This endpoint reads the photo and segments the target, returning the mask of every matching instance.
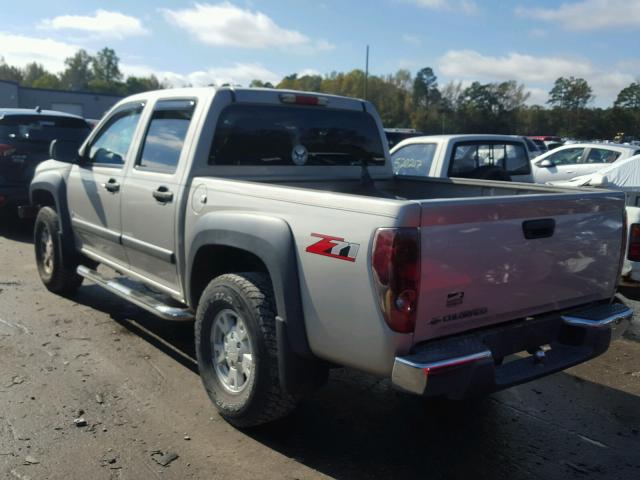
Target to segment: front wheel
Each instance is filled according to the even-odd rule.
[[[237,427],[249,427],[273,421],[286,415],[296,407],[298,398],[282,391],[278,374],[278,358],[275,325],[275,309],[272,289],[268,276],[260,273],[224,274],[211,281],[203,293],[197,309],[195,328],[196,351],[200,375],[207,392],[223,418]]]
[[[41,280],[47,289],[56,294],[71,294],[81,285],[83,278],[76,273],[77,264],[72,260],[74,256],[64,251],[60,239],[60,224],[57,212],[50,207],[44,207],[39,210],[34,227],[34,244],[37,268]]]

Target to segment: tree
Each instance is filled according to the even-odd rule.
[[[64,63],[65,63],[66,68],[61,76],[61,82],[64,88],[72,90],[87,90],[89,83],[93,78],[93,74],[92,67],[94,59],[84,49],[80,49],[71,57],[66,58]]]
[[[553,87],[549,93],[549,99],[547,103],[554,107],[572,110],[584,109],[594,98],[592,90],[587,81],[581,78],[576,78],[572,76],[568,78],[561,77],[556,80]]]
[[[260,80],[256,79],[255,79],[250,82],[249,87],[254,88],[274,88],[273,84],[269,82],[264,82]]]
[[[0,55],[0,80],[10,81],[18,83],[22,81],[22,73],[19,68],[6,64],[4,57]]]
[[[413,85],[413,99],[415,104],[428,109],[440,102],[441,95],[438,89],[437,79],[431,67],[427,67],[420,70],[416,75]]]
[[[140,93],[141,92],[161,89],[166,87],[162,82],[161,83],[155,75],[151,75],[147,77],[140,77],[130,76],[126,78],[125,84],[126,90],[128,94]]]
[[[28,87],[33,85],[34,81],[40,77],[47,73],[43,65],[36,62],[31,62],[26,65],[23,70],[21,84]]]
[[[32,87],[37,88],[60,89],[63,88],[59,77],[49,72],[46,72],[40,76],[33,81],[31,85]]]
[[[640,82],[634,82],[620,91],[614,104],[614,107],[626,109],[640,110]]]
[[[122,74],[119,69],[119,58],[113,49],[106,47],[97,53],[95,57],[92,60],[93,77],[97,80],[105,82],[108,84],[114,84],[122,80]]]

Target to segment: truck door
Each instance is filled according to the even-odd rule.
[[[180,181],[185,165],[180,159],[185,157],[183,146],[188,133],[196,102],[192,99],[176,100],[159,100],[155,104],[143,138],[137,159],[128,172],[125,187],[123,191],[122,216],[122,242],[130,262],[130,269],[143,276],[171,293],[180,294],[180,289],[176,259],[177,241],[176,214],[183,187]]]
[[[70,215],[78,246],[104,259],[124,266],[128,264],[124,249],[121,244],[121,219],[120,215],[124,167],[131,152],[133,140],[144,105],[139,102],[124,105],[113,113],[106,123],[102,126],[85,149],[82,161],[72,166],[68,180],[67,196]]]

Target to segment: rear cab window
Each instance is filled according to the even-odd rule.
[[[399,149],[392,154],[391,159],[393,167],[393,171],[395,175],[406,176],[428,176],[434,159],[437,146],[437,143],[418,143],[407,145]]]
[[[27,143],[35,145],[40,145],[47,148],[53,139],[68,140],[82,142],[90,131],[90,127],[85,120],[79,118],[49,115],[21,115],[8,115],[0,118],[0,141],[8,143]]]
[[[240,104],[231,104],[220,113],[208,162],[212,165],[262,166],[359,166],[363,160],[370,166],[382,166],[385,162],[385,153],[377,125],[371,114],[361,111],[330,109],[314,106],[291,106]]]
[[[524,144],[519,142],[491,141],[465,141],[455,143],[451,156],[449,168],[449,176],[456,177],[476,178],[481,177],[483,173],[490,169],[500,169],[506,171],[510,176],[519,175],[526,175],[531,173],[531,168],[529,160]]]

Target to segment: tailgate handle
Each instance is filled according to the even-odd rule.
[[[522,228],[526,239],[532,239],[547,238],[553,236],[555,228],[555,220],[551,218],[552,219],[541,219],[524,221],[522,224]]]

